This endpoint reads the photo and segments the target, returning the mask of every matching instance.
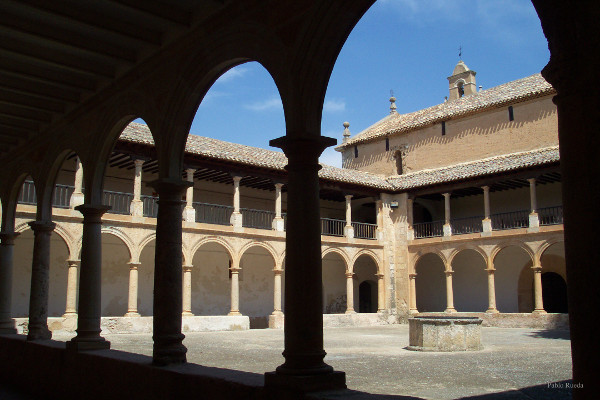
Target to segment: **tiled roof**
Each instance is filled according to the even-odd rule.
[[[556,91],[539,73],[531,76],[510,82],[428,108],[407,114],[390,114],[373,125],[351,138],[345,143],[335,148],[340,151],[349,146],[373,140],[378,138],[397,134],[421,128],[432,124],[498,107],[552,94]]]
[[[322,164],[323,168],[319,172],[319,177],[328,180],[353,184],[389,191],[400,191],[432,185],[452,182],[476,177],[549,164],[559,162],[559,155],[558,146],[498,156],[485,159],[453,165],[435,169],[431,169],[385,178],[379,175],[351,169],[344,169]],[[209,158],[234,162],[244,165],[267,168],[282,171],[287,163],[287,157],[281,152],[252,147],[200,136],[189,135],[185,152]],[[153,139],[147,125],[131,123],[121,135],[120,140],[143,144],[154,145]]]
[[[238,144],[201,136],[189,135],[185,149],[186,153],[198,155],[212,159],[228,161],[244,165],[273,169],[283,171],[287,161],[285,154],[281,152]],[[323,168],[319,172],[319,176],[324,179],[382,189],[393,190],[391,186],[382,176],[349,169],[343,169],[322,164]],[[155,145],[149,128],[145,124],[131,123],[125,129],[119,140],[144,144]]]
[[[482,176],[555,163],[559,161],[559,150],[558,146],[551,147],[516,153],[497,156],[475,161],[462,163],[440,168],[424,170],[397,176],[390,177],[386,180],[393,185],[396,190],[403,190],[463,180]]]

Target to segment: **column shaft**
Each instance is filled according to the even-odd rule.
[[[101,228],[101,217],[111,207],[102,205],[90,205],[84,204],[75,208],[83,214],[83,228],[80,273],[78,318],[77,323],[77,336],[67,343],[67,347],[74,350],[81,350],[104,349],[110,348],[110,343],[100,336],[101,330],[101,277],[102,255]]]
[[[273,315],[283,314],[282,313],[281,290],[282,288],[281,284],[282,274],[283,271],[279,268],[276,268],[273,270],[274,274],[274,308]]]
[[[139,317],[140,315],[138,312],[138,298],[139,278],[138,280],[139,273],[138,269],[141,263],[129,262],[129,280],[128,303],[128,310],[125,316],[128,317]]]
[[[344,230],[344,234],[348,239],[352,239],[354,236],[354,229],[352,225],[352,215],[351,200],[353,196],[351,195],[347,195],[345,196],[346,202],[346,224]]]
[[[530,201],[531,213],[536,213],[537,209],[537,205],[536,186],[536,179],[534,178],[530,178],[532,179],[528,179],[528,180],[530,187]]]
[[[541,277],[542,273],[542,269],[541,265],[537,264],[532,267],[534,274],[534,309],[533,313],[540,314],[545,314],[546,312],[543,305],[542,280]]]
[[[230,222],[233,227],[238,229],[242,228],[243,224],[242,217],[240,210],[240,182],[243,177],[237,176],[233,176],[234,189],[233,202],[234,211],[233,211]]]
[[[489,220],[490,216],[490,204],[489,191],[489,187],[487,186],[483,186],[482,188],[484,192],[484,218]]]
[[[134,185],[133,189],[134,197],[130,206],[130,214],[134,216],[143,216],[143,203],[141,200],[142,169],[143,164],[145,160],[137,159],[133,161],[135,166]]]
[[[55,224],[49,221],[34,221],[29,223],[34,233],[34,241],[29,311],[29,323],[27,340],[37,340],[50,339],[52,335],[48,328],[47,322],[48,314],[50,250],[50,240]]]
[[[193,316],[191,303],[192,285],[192,273],[193,265],[183,265],[183,293],[182,316]]]
[[[416,278],[417,274],[415,273],[411,273],[410,275],[409,273],[410,285],[409,313],[413,314],[418,313],[417,305],[416,300]]]
[[[377,297],[378,301],[378,305],[377,307],[379,312],[385,311],[386,308],[385,303],[385,291],[384,278],[384,274],[378,274],[380,273],[376,274],[376,275],[378,279],[377,281],[378,285],[378,295]]]
[[[20,234],[12,232],[0,232],[0,334],[12,334],[16,333],[15,325],[12,319],[12,294],[13,272],[14,240]]]
[[[230,316],[238,316],[243,315],[239,311],[239,276],[240,268],[232,266],[230,269],[231,273],[231,305],[230,312],[227,314]]]
[[[76,309],[78,277],[78,272],[80,261],[78,260],[67,260],[68,268],[66,298],[65,312],[63,317],[67,317],[76,315],[77,311]]]
[[[273,230],[280,231],[284,231],[284,221],[282,217],[282,194],[281,192],[283,184],[279,183],[275,183],[275,216],[273,220],[272,225]]]
[[[81,162],[78,156],[76,162],[75,174],[74,189],[70,199],[70,208],[74,209],[77,206],[83,204],[84,200],[84,196],[82,192],[83,186],[83,170]]]
[[[449,313],[453,313],[457,311],[454,307],[453,300],[453,290],[452,277],[453,271],[449,270],[446,270],[445,275],[446,273],[446,288],[447,302],[447,306],[445,312]]]
[[[443,227],[444,235],[445,236],[451,236],[452,234],[451,221],[451,217],[450,200],[451,194],[449,193],[443,193],[445,206],[445,223]]]
[[[159,179],[151,184],[159,194],[156,239],[153,310],[154,314],[153,323],[153,363],[157,365],[165,365],[186,362],[186,348],[182,343],[185,336],[181,333],[182,323],[182,227],[181,218],[182,194],[191,183],[177,179]]]
[[[495,283],[494,275],[495,271],[494,265],[492,261],[489,261],[487,270],[488,274],[488,308],[486,312],[491,313],[498,313],[496,304]]]
[[[355,313],[354,306],[354,283],[353,279],[354,275],[352,272],[346,272],[345,277],[346,275],[346,285],[347,303],[347,307],[346,314]]]
[[[184,209],[184,213],[183,217],[184,221],[189,222],[196,222],[196,213],[193,207],[193,196],[194,188],[193,183],[195,169],[186,169],[186,178],[188,182],[190,182],[191,186],[187,188],[186,193],[186,205]]]

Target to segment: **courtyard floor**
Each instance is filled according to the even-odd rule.
[[[504,328],[482,328],[482,342],[485,350],[476,352],[430,353],[408,351],[408,325],[390,325],[377,327],[325,328],[326,361],[336,369],[346,372],[348,388],[354,391],[329,395],[325,398],[401,398],[405,396],[427,399],[479,398],[484,399],[570,399],[572,394],[568,387],[572,379],[569,331]],[[208,366],[249,372],[259,384],[265,371],[273,371],[282,362],[283,330],[262,329],[248,331],[187,333],[184,343],[188,349],[188,362]],[[148,355],[152,354],[151,334],[106,334],[112,349]],[[55,340],[69,340],[70,334],[55,335]]]

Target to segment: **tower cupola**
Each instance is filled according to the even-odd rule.
[[[465,63],[461,59],[455,67],[451,76],[447,78],[449,82],[449,101],[451,101],[477,92],[476,82],[475,78],[476,72],[469,69]]]

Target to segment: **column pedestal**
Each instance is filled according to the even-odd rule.
[[[14,321],[12,318],[12,294],[13,272],[13,266],[14,240],[20,234],[13,232],[0,232],[0,334],[17,334]]]
[[[111,206],[82,204],[75,208],[83,215],[83,230],[81,256],[79,296],[79,304],[77,326],[77,336],[65,344],[68,350],[75,351],[110,349],[110,343],[100,336],[101,330],[101,267],[102,263],[101,218],[104,213],[109,210]]]
[[[51,339],[52,335],[48,328],[47,321],[48,316],[49,280],[50,246],[50,242],[51,234],[55,227],[55,223],[48,221],[34,221],[28,223],[34,233],[34,242],[32,268],[31,286],[29,310],[29,320],[27,341]]]

